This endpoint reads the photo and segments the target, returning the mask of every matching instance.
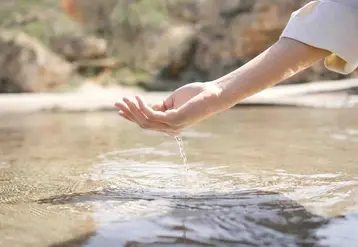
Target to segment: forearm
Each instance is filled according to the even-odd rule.
[[[188,123],[196,123],[217,113],[228,109],[236,104],[240,101],[280,82],[305,69],[330,54],[329,52],[321,49],[315,48],[294,40],[282,38],[270,48],[240,68],[214,81],[207,83],[207,89],[202,93],[191,99],[185,104],[178,109],[178,117],[184,126]]]
[[[217,111],[221,111],[229,108],[236,104],[240,101],[265,89],[279,83],[288,78],[312,65],[330,54],[328,51],[312,47],[297,41],[285,38],[282,38],[270,48],[251,61],[235,71],[213,82],[218,86],[220,91],[217,104]]]

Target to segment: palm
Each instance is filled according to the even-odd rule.
[[[168,109],[176,109],[183,105],[191,99],[199,94],[205,90],[205,84],[203,83],[192,83],[184,86],[178,89],[171,95],[169,97],[165,102],[165,108]]]
[[[169,96],[165,101],[151,107],[147,106],[141,97],[137,96],[135,102],[126,98],[115,104],[121,110],[120,115],[128,120],[136,123],[143,128],[148,129],[161,131],[171,135],[177,135],[185,127],[187,127],[203,119],[208,115],[207,111],[208,107],[202,110],[202,102],[207,102],[207,99],[211,99],[210,95],[216,95],[217,88],[214,84],[208,83],[190,83],[178,89]]]

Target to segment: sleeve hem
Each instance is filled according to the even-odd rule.
[[[327,68],[338,73],[348,74],[354,71],[358,66],[358,10],[338,3],[327,1],[313,1],[297,11],[293,13],[289,22],[282,34],[281,37],[290,38],[314,47],[330,51],[333,54],[326,59],[325,64]]]

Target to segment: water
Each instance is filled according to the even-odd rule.
[[[323,110],[284,108],[241,108],[221,114],[204,122],[192,129],[183,132],[181,137],[189,141],[185,142],[186,156],[190,157],[190,169],[188,173],[178,153],[178,145],[172,138],[155,132],[145,131],[117,117],[115,113],[39,114],[20,116],[8,116],[0,118],[0,246],[8,247],[43,246],[126,246],[351,246],[355,246],[358,241],[356,230],[358,223],[358,168],[357,164],[358,130],[358,116],[355,110]]]
[[[189,168],[187,162],[187,158],[184,148],[184,144],[181,136],[175,136],[175,139],[178,145],[181,156],[183,160],[183,163],[187,170],[189,170]]]

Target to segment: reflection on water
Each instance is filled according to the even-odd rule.
[[[190,171],[183,165],[176,141],[172,138],[153,132],[144,131],[118,118],[114,113],[66,114],[45,114],[16,117],[9,116],[0,120],[0,246],[174,246],[264,246],[356,246],[358,238],[355,233],[358,222],[358,171],[356,150],[357,146],[358,118],[353,110],[334,111],[281,108],[246,108],[228,112],[209,120],[194,128],[183,133],[186,152],[189,157]]]

